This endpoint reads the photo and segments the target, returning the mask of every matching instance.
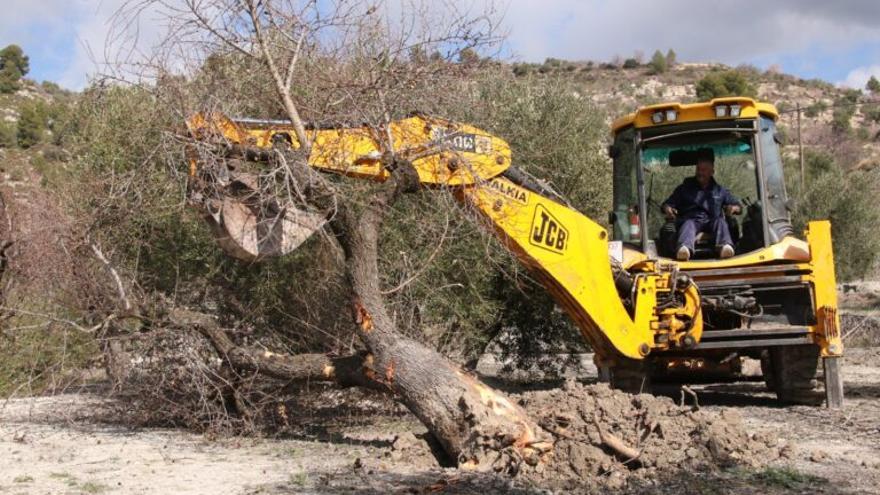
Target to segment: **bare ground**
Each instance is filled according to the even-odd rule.
[[[754,457],[714,466],[689,465],[678,462],[652,466],[648,476],[630,476],[612,466],[601,466],[579,486],[540,482],[541,476],[521,477],[511,481],[504,477],[466,473],[439,465],[424,439],[424,428],[397,405],[362,395],[358,391],[313,390],[313,404],[298,412],[301,419],[276,439],[214,438],[172,429],[130,429],[113,422],[112,403],[89,391],[48,397],[15,399],[0,404],[0,493],[23,494],[131,493],[230,494],[287,493],[540,493],[542,489],[607,493],[824,493],[835,494],[880,493],[880,348],[849,349],[844,368],[847,391],[846,407],[839,411],[806,407],[778,407],[759,381],[695,387],[702,413],[728,418],[742,415],[742,427],[751,440],[778,438],[777,449],[742,451]],[[522,394],[524,401],[540,404],[559,390],[552,389]],[[577,386],[584,394],[601,394],[601,388]],[[677,389],[666,391],[677,400]]]

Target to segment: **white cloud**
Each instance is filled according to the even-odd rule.
[[[2,0],[4,13],[0,17],[0,46],[9,43],[20,43],[31,57],[31,67],[38,61],[35,57],[46,57],[41,62],[57,64],[54,79],[62,86],[73,89],[82,89],[92,77],[108,71],[111,64],[145,58],[150,51],[151,44],[159,40],[166,26],[157,16],[152,16],[155,8],[147,8],[138,16],[137,21],[123,26],[117,15],[122,8],[141,4],[127,0]]]
[[[648,56],[656,49],[674,48],[681,59],[700,61],[710,60],[737,63],[761,57],[810,50],[817,46],[831,50],[849,47],[858,42],[880,41],[880,3],[875,0],[854,0],[844,3],[821,0],[742,0],[735,2],[705,2],[690,0],[593,0],[546,0],[540,1],[510,0],[506,19],[511,31],[510,42],[515,52],[525,60],[539,61],[548,56],[575,59],[607,60],[615,55],[629,56],[638,49]]]
[[[840,86],[856,89],[864,89],[871,76],[873,76],[880,79],[880,65],[867,66],[859,67],[850,71],[844,80],[837,83]]]
[[[616,55],[629,56],[639,50],[648,58],[654,50],[673,48],[682,61],[717,61],[733,64],[757,60],[767,63],[781,62],[786,55],[803,54],[821,66],[827,59],[860,44],[880,44],[880,0],[849,0],[845,3],[822,0],[740,0],[736,2],[711,2],[695,0],[470,0],[475,6],[505,3],[504,28],[510,33],[509,46],[517,58],[538,62],[547,57],[578,59],[607,60]],[[0,18],[0,43],[17,41],[43,47],[47,42],[40,37],[69,32],[72,57],[56,63],[67,64],[59,71],[62,85],[77,89],[86,85],[88,74],[104,71],[104,62],[119,62],[119,56],[147,57],[167,26],[160,16],[148,11],[126,33],[137,36],[137,43],[130,38],[109,40],[114,14],[127,0],[2,0],[4,13]],[[863,68],[852,71],[853,85],[858,82]],[[854,65],[869,65],[868,61],[856,61]]]
[[[62,86],[79,89],[85,86],[92,78],[110,74],[122,77],[128,77],[125,71],[132,68],[132,64],[147,60],[151,54],[152,46],[161,39],[165,26],[160,17],[155,16],[156,8],[151,6],[141,9],[140,4],[126,0],[101,0],[96,4],[87,0],[79,0],[90,5],[88,12],[76,26],[75,54],[66,68],[59,81]]]

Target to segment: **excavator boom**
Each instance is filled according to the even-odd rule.
[[[391,156],[411,162],[424,186],[453,188],[457,198],[490,220],[497,235],[522,263],[532,271],[576,323],[605,366],[629,360],[640,360],[657,349],[687,348],[698,343],[702,330],[698,289],[686,276],[678,274],[676,266],[645,262],[640,273],[633,277],[611,261],[608,254],[608,232],[600,225],[558,200],[550,190],[526,179],[511,166],[511,151],[507,142],[478,128],[441,119],[419,115],[393,122],[385,128],[362,126],[307,130],[312,146],[307,162],[318,170],[384,182],[391,174],[385,165]],[[247,204],[247,194],[231,201],[229,195],[206,206],[224,249],[247,260],[291,251],[322,223],[314,212],[277,211],[271,225],[258,234],[267,209],[264,205]],[[190,132],[198,142],[210,142],[219,146],[239,146],[265,153],[277,145],[301,149],[292,127],[285,123],[228,118],[219,114],[197,114],[186,121]],[[255,190],[258,181],[237,170],[226,170],[230,182]],[[205,170],[195,156],[191,161],[191,173],[195,182]]]

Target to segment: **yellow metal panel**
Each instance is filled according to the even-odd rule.
[[[546,274],[545,280],[555,284],[550,290],[578,324],[587,339],[599,353],[609,357],[620,354],[633,359],[642,359],[644,350],[653,346],[653,335],[649,323],[653,315],[654,286],[645,285],[644,302],[640,293],[637,313],[643,323],[637,326],[630,317],[617,294],[609,262],[607,232],[602,227],[576,211],[518,186],[503,178],[497,177],[482,186],[467,189],[463,192],[471,202],[491,219],[496,229],[509,246],[527,265]]]
[[[749,266],[781,261],[810,262],[810,248],[807,242],[789,235],[779,242],[767,247],[725,259],[715,259],[693,260],[682,262],[668,258],[659,258],[666,263],[675,263],[683,270],[693,270],[727,268],[742,266]],[[629,248],[624,248],[623,264],[625,268],[630,269],[636,268],[650,258],[640,251]]]
[[[313,144],[309,164],[320,169],[352,176],[384,180],[389,177],[389,173],[383,166],[382,161],[386,154],[386,144],[390,141],[395,157],[411,160],[422,183],[453,186],[474,184],[478,179],[499,175],[511,165],[511,150],[507,142],[478,128],[441,119],[422,116],[416,116],[392,122],[389,129],[365,126],[314,130],[306,131]],[[219,133],[218,137],[233,143],[271,149],[275,135],[286,136],[292,147],[298,149],[299,143],[293,130],[288,126],[268,126],[248,121],[236,121],[220,114],[197,114],[186,121],[195,136],[209,132]]]
[[[840,332],[840,325],[838,311],[836,280],[833,256],[830,221],[810,221],[805,235],[809,243],[811,256],[812,277],[814,286],[817,323],[812,329],[821,348],[822,356],[841,356],[843,352],[843,344]]]
[[[777,120],[778,112],[773,104],[758,102],[748,97],[728,97],[714,99],[708,102],[685,104],[678,102],[672,102],[657,104],[639,108],[636,112],[626,115],[615,120],[612,125],[612,132],[616,133],[623,128],[633,125],[637,128],[643,128],[661,125],[673,125],[678,123],[719,120],[717,121],[729,120],[735,117],[715,117],[714,106],[721,104],[729,105],[736,103],[742,106],[740,118],[756,118],[760,113]],[[668,109],[675,109],[678,113],[678,118],[672,122],[662,122],[658,124],[654,124],[651,119],[653,113]]]

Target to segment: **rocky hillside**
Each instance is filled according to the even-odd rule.
[[[805,148],[824,149],[844,158],[848,168],[874,169],[880,164],[880,99],[865,91],[839,88],[828,82],[816,79],[807,80],[773,70],[763,71],[750,66],[735,67],[753,87],[758,98],[776,105],[781,112],[780,125],[787,137],[786,153],[791,156],[797,153],[797,104],[801,109],[801,133]],[[549,59],[543,64],[514,64],[513,72],[520,77],[562,77],[570,81],[578,93],[590,99],[606,112],[607,122],[642,105],[671,101],[691,102],[697,100],[697,83],[707,75],[734,69],[721,64],[695,63],[679,63],[658,74],[648,64],[627,68],[608,63],[572,62]]]

